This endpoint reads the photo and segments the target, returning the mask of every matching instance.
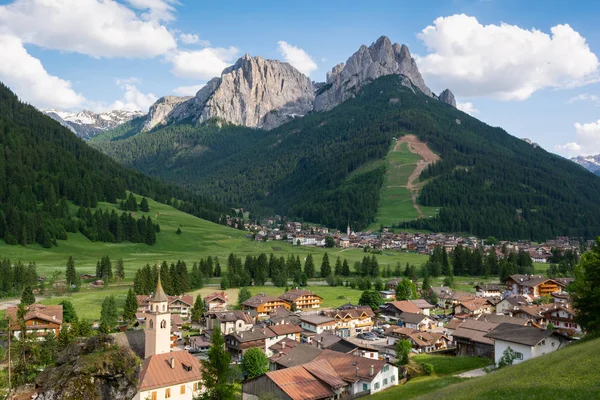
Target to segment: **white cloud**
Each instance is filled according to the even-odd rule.
[[[152,21],[171,21],[175,19],[174,15],[175,11],[174,4],[179,4],[178,0],[125,0],[134,8],[140,10],[145,10],[147,11],[141,15],[144,19]]]
[[[145,94],[140,91],[135,84],[141,82],[135,78],[128,78],[130,79],[117,80],[117,83],[124,92],[122,99],[116,101],[107,107],[105,108],[108,110],[120,110],[135,111],[140,110],[146,112],[153,103],[159,98],[152,93]]]
[[[283,56],[285,61],[287,62],[304,74],[308,76],[315,70],[319,67],[317,65],[313,60],[310,55],[306,53],[303,49],[293,45],[291,45],[284,41],[278,41],[278,50]]]
[[[454,92],[463,97],[485,96],[506,100],[525,100],[539,89],[574,87],[597,81],[599,61],[595,54],[591,52],[585,39],[568,25],[557,25],[551,28],[549,34],[536,29],[529,30],[504,23],[497,25],[481,25],[476,18],[462,14],[436,18],[432,26],[425,27],[418,35],[427,47],[430,53],[422,57],[415,57],[421,71],[427,80],[436,86],[451,87]]]
[[[583,93],[572,98],[567,101],[569,104],[580,101],[589,102],[593,103],[597,105],[600,105],[600,99],[598,96],[589,94],[587,93]]]
[[[206,85],[204,84],[198,84],[200,85],[182,86],[178,87],[172,90],[174,91],[172,92],[180,96],[195,96],[198,91],[203,87]]]
[[[86,101],[83,96],[72,89],[70,82],[49,74],[38,59],[28,54],[21,41],[16,37],[0,33],[0,79],[8,86],[23,100],[39,108],[71,109],[79,107]]]
[[[594,155],[600,153],[600,120],[589,123],[575,123],[574,125],[576,132],[576,137],[575,141],[560,145],[555,146],[555,149],[560,153],[567,156],[582,155]]]
[[[94,57],[154,57],[176,48],[176,41],[168,29],[157,21],[167,18],[173,0],[129,0],[130,5],[143,9],[147,9],[148,13],[138,16],[135,11],[113,0],[65,0],[59,1],[37,0],[15,0],[13,3],[0,7],[0,33],[9,33],[19,37],[22,42],[34,44],[46,48],[84,54]]]
[[[475,108],[474,104],[471,102],[461,102],[457,101],[457,103],[456,107],[460,110],[468,114],[472,115],[476,114],[480,111],[479,110]]]
[[[232,63],[238,53],[238,49],[233,46],[228,48],[205,48],[201,50],[191,51],[177,51],[169,56],[172,66],[172,72],[177,76],[194,79],[207,80],[220,75],[223,70]]]
[[[207,47],[211,45],[210,41],[206,40],[202,40],[197,34],[191,34],[181,33],[178,38],[178,40],[184,44],[188,44],[189,45],[193,44],[197,44],[203,47]]]

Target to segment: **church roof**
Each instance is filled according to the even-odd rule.
[[[150,299],[150,302],[168,302],[168,299],[162,287],[160,276],[160,269],[158,275],[157,287],[155,291],[155,292]]]
[[[173,352],[154,355],[144,360],[144,364],[139,376],[139,380],[140,384],[139,391],[143,391],[182,384],[190,382],[200,381],[202,377],[199,361],[186,351],[175,351]]]

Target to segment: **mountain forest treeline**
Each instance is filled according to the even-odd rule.
[[[418,200],[420,204],[440,208],[438,216],[396,224],[402,228],[426,229],[443,232],[463,232],[483,237],[493,235],[506,240],[527,239],[540,241],[558,236],[593,238],[600,233],[600,204],[595,200],[600,190],[600,179],[576,164],[508,134],[502,129],[489,126],[447,104],[422,95],[417,89],[404,86],[398,76],[385,76],[363,87],[356,97],[327,112],[309,114],[270,131],[232,126],[221,121],[211,121],[197,128],[189,121],[160,128],[148,133],[133,133],[133,125],[121,128],[123,139],[109,132],[94,139],[91,143],[124,164],[186,187],[231,207],[245,207],[262,216],[272,213],[344,229],[349,222],[355,230],[364,229],[375,220],[385,168],[378,160],[384,159],[397,137],[412,132],[442,158],[422,173],[421,180],[426,182]]]
[[[125,240],[154,244],[158,227],[146,218],[140,218],[133,224],[130,217],[121,215],[117,218],[110,213],[98,210],[92,213],[81,213],[78,218],[70,213],[70,203],[85,208],[96,208],[99,202],[117,203],[118,199],[127,199],[127,190],[174,206],[185,212],[217,223],[226,221],[224,217],[230,210],[180,187],[163,183],[139,173],[124,168],[106,156],[88,146],[67,129],[29,105],[23,103],[5,86],[0,83],[0,236],[9,244],[22,244],[38,243],[46,247],[57,245],[57,239],[67,239],[67,232],[80,231],[91,239],[111,242]]]

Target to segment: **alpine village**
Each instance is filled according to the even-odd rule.
[[[0,5],[0,400],[125,400],[552,399],[600,399],[600,156],[600,123],[575,124],[578,134],[558,133],[563,120],[584,120],[586,103],[600,104],[597,95],[581,92],[583,85],[596,92],[600,65],[592,50],[599,45],[596,24],[600,8],[541,2],[459,1],[417,5],[401,2],[330,4],[212,4],[187,0],[86,0],[68,1],[8,0]],[[109,106],[109,99],[118,88],[124,96]],[[414,48],[381,35],[381,29]]]

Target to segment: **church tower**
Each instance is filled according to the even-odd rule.
[[[168,310],[168,299],[161,285],[160,272],[160,267],[158,270],[158,280],[155,292],[151,297],[148,304],[149,308],[146,312],[145,341],[145,359],[157,354],[163,354],[171,351],[171,316]]]

